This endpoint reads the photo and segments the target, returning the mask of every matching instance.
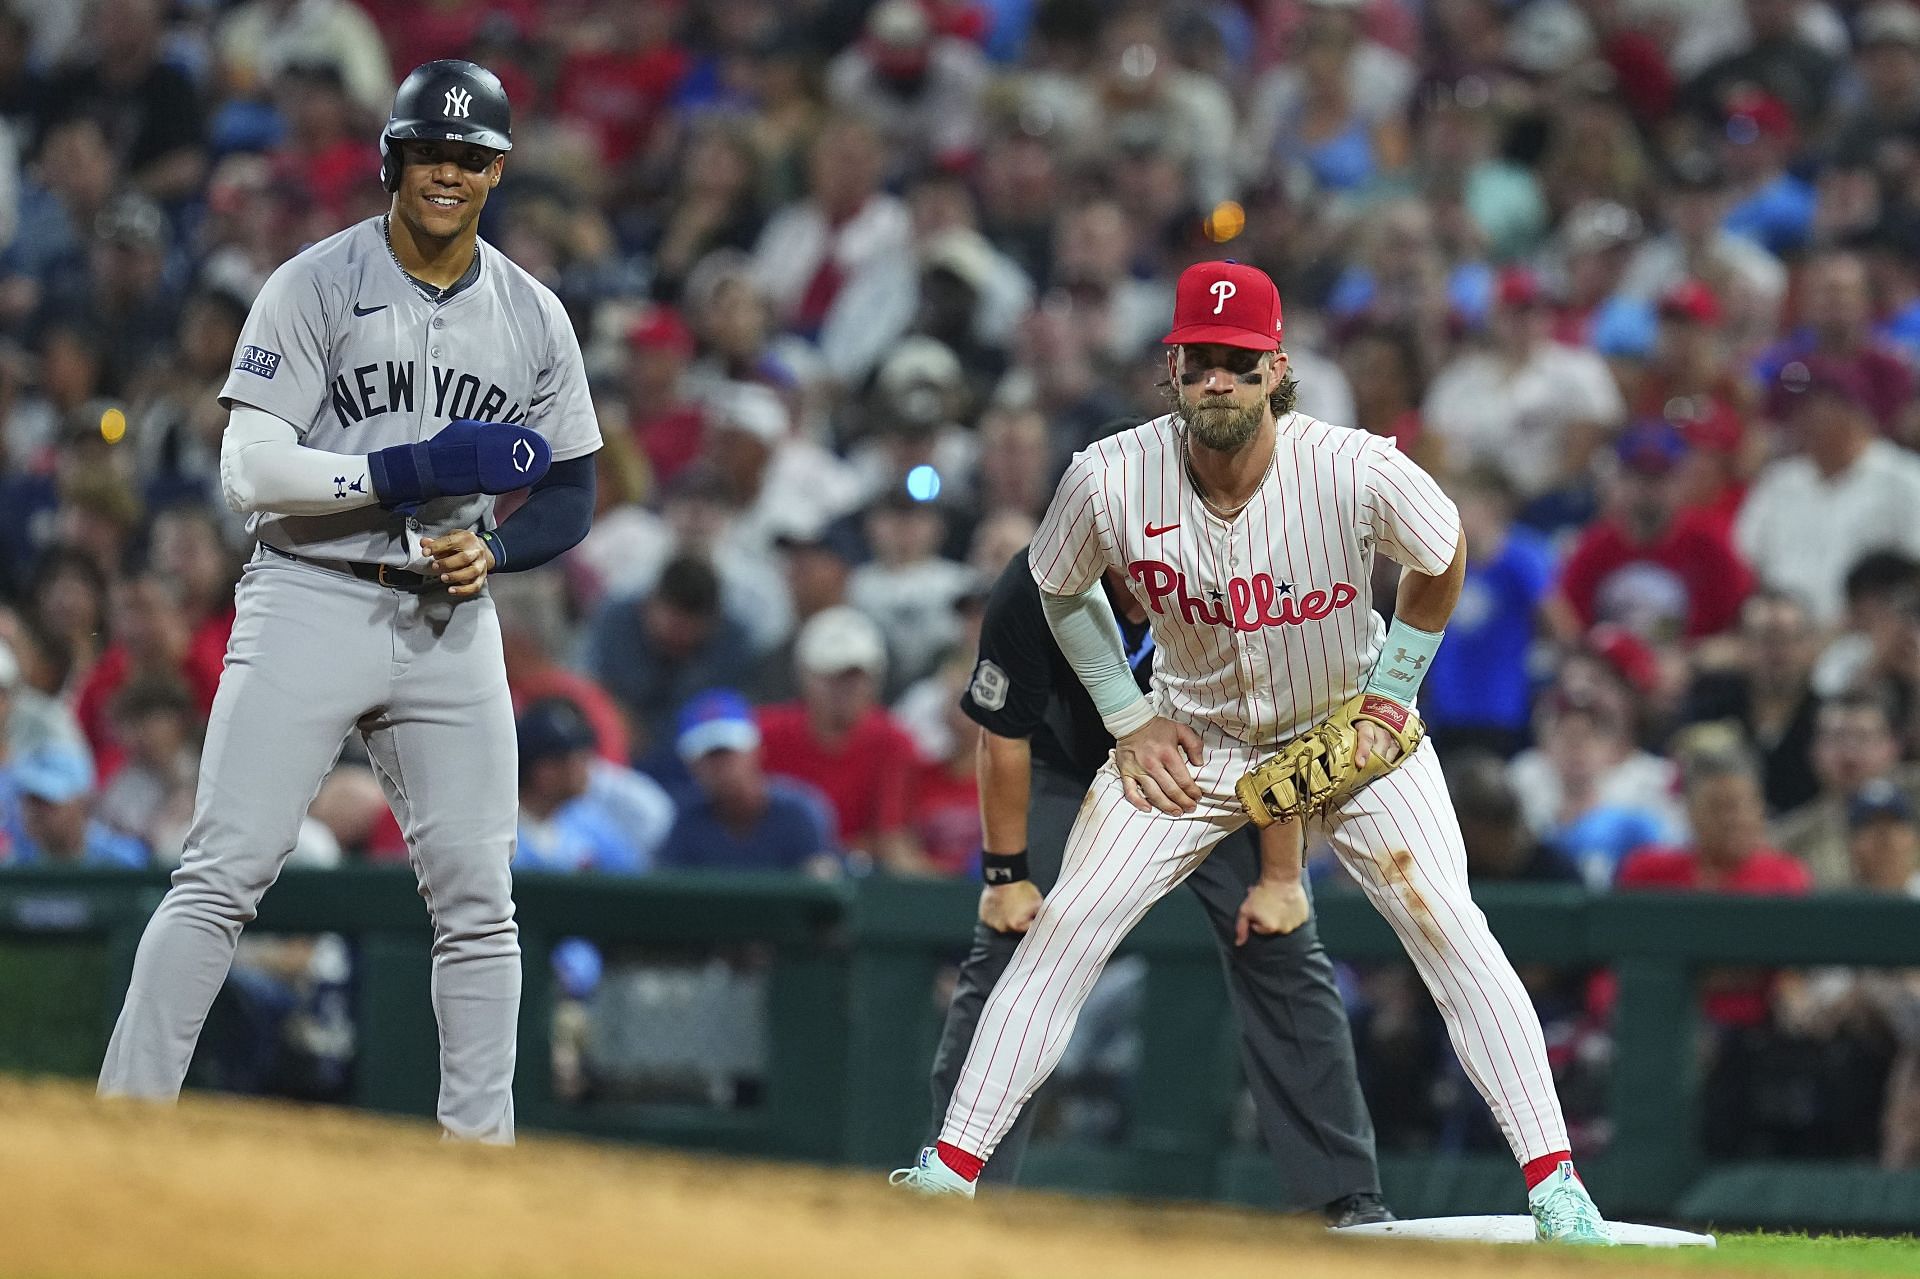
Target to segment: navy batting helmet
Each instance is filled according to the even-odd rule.
[[[450,140],[474,144],[503,152],[511,150],[511,113],[506,93],[498,78],[485,68],[464,60],[446,59],[426,63],[414,69],[398,88],[391,116],[381,136],[382,180],[388,191],[398,190],[401,163],[393,142],[414,139]]]

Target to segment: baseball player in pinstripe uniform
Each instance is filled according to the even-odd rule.
[[[960,705],[982,729],[977,757],[985,847],[980,918],[951,1003],[933,1071],[934,1126],[941,1124],[984,1005],[1059,872],[1069,833],[1091,782],[1115,744],[1054,639],[1024,549],[1011,559],[991,591],[983,620],[977,666]],[[1283,1208],[1319,1212],[1334,1227],[1392,1220],[1379,1194],[1372,1125],[1357,1083],[1352,1040],[1332,967],[1313,922],[1252,937],[1239,915],[1260,864],[1252,829],[1248,828],[1225,839],[1187,881],[1210,918],[1226,964],[1229,992],[1242,1033],[1243,1061],[1261,1130],[1279,1175]],[[1155,655],[1146,612],[1110,572],[1107,582],[1129,666],[1143,691],[1148,685]],[[981,1176],[988,1182],[1016,1181],[1034,1110],[1025,1107]]]
[[[924,1193],[968,1195],[1023,1107],[1060,1058],[1085,998],[1114,948],[1152,904],[1190,876],[1217,844],[1250,820],[1235,785],[1280,744],[1316,729],[1362,694],[1390,700],[1408,713],[1459,594],[1466,558],[1455,504],[1386,438],[1322,423],[1293,411],[1278,290],[1263,272],[1235,262],[1199,262],[1180,276],[1168,360],[1173,412],[1098,443],[1074,458],[1028,554],[1049,626],[1118,744],[1092,785],[1068,841],[1062,872],[987,1002],[938,1139],[899,1180]],[[1342,863],[1393,927],[1443,1013],[1453,1045],[1521,1163],[1539,1239],[1606,1244],[1608,1229],[1575,1171],[1538,1019],[1525,990],[1470,896],[1460,832],[1431,743],[1423,741],[1407,760],[1324,815],[1324,831]],[[1148,613],[1159,658],[1150,695],[1134,684],[1101,578],[1117,569]],[[1404,567],[1391,630],[1373,610],[1368,583],[1376,551]],[[1395,748],[1388,732],[1362,721],[1354,758]]]

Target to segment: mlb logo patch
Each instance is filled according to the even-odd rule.
[[[281,354],[267,349],[247,344],[241,348],[236,366],[236,370],[250,373],[269,380],[273,378],[282,358]]]

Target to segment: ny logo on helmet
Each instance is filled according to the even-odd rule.
[[[456,86],[446,90],[444,113],[449,118],[467,118],[469,114],[472,94]]]

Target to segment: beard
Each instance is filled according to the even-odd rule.
[[[1268,406],[1264,401],[1245,406],[1226,404],[1203,404],[1196,406],[1181,398],[1176,407],[1176,416],[1188,430],[1192,440],[1214,451],[1229,452],[1242,448],[1258,433]]]

